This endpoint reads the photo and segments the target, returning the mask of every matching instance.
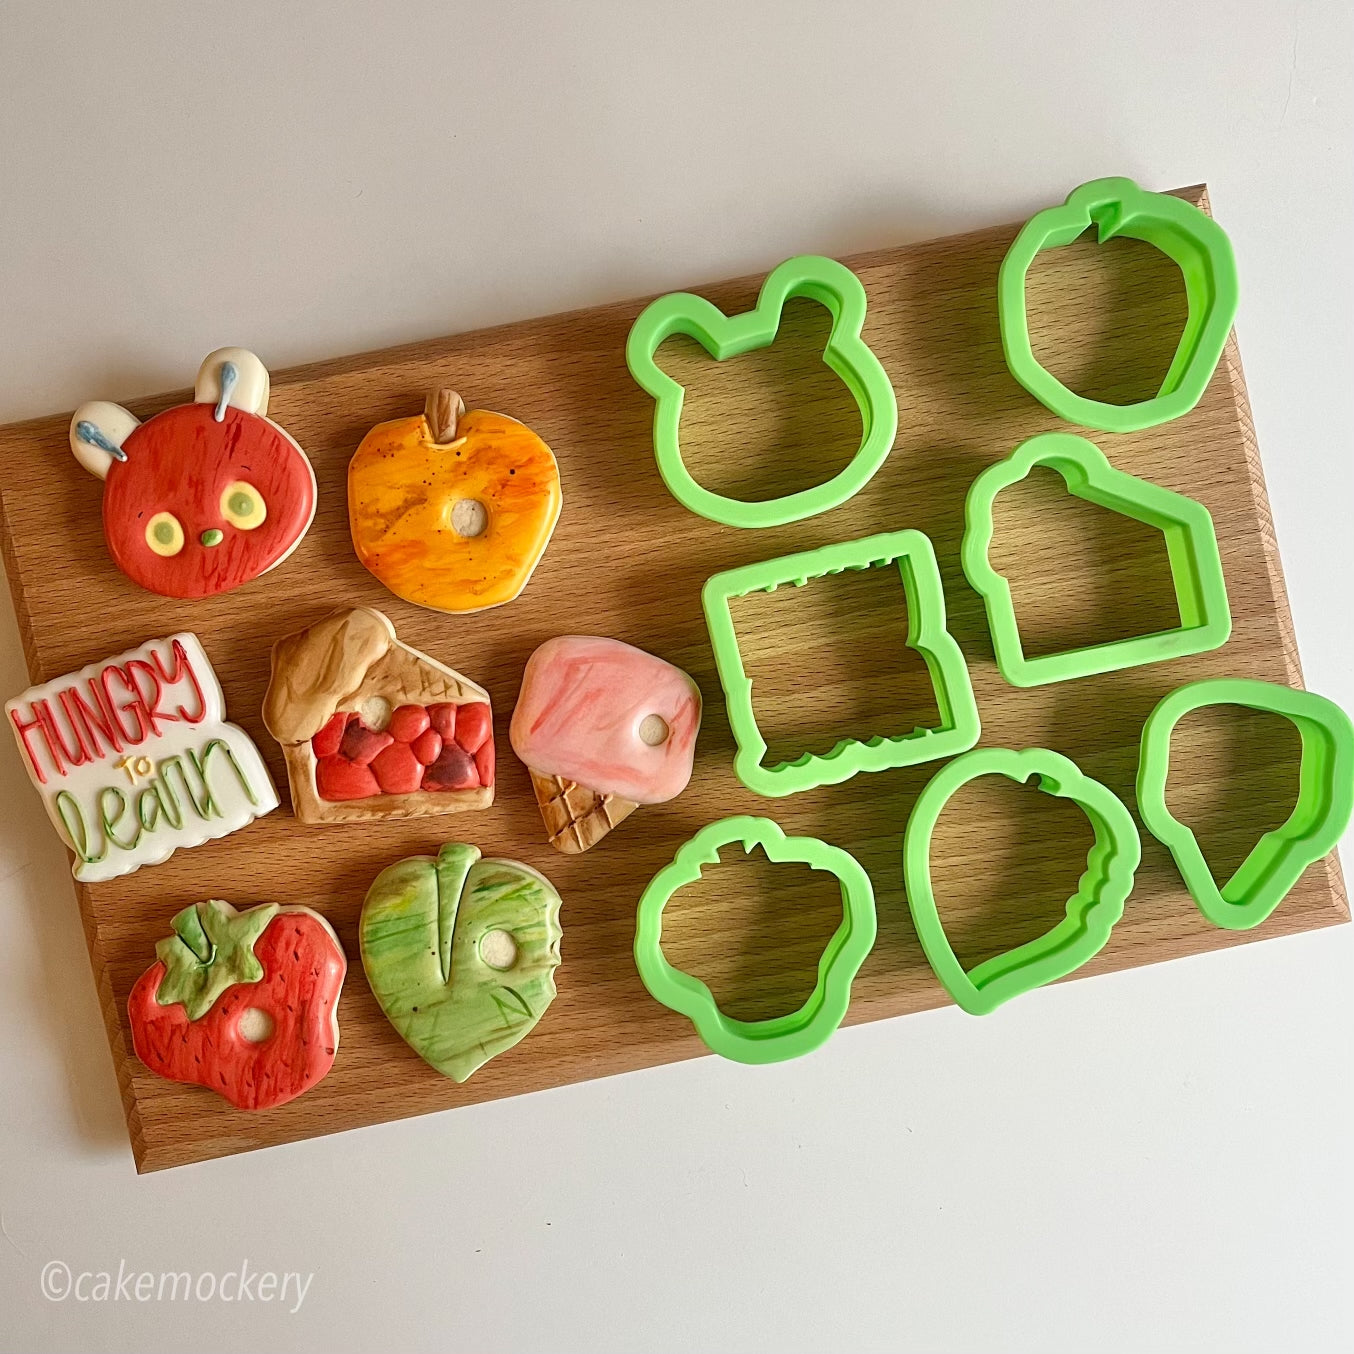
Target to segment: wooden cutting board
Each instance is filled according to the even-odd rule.
[[[1132,804],[1138,732],[1153,703],[1173,686],[1201,676],[1248,675],[1299,686],[1300,670],[1237,348],[1232,340],[1201,404],[1185,419],[1135,435],[1093,435],[1117,466],[1203,500],[1216,522],[1235,624],[1230,642],[1216,653],[1029,691],[1008,687],[996,672],[981,606],[957,566],[964,494],[975,474],[1029,435],[1061,426],[1008,376],[999,345],[994,284],[1015,225],[851,257],[870,299],[866,336],[897,388],[901,429],[887,465],[852,502],[804,523],[756,533],[725,528],[687,514],[662,488],[650,449],[651,402],[629,379],[622,353],[639,300],[295,368],[274,375],[270,412],[311,455],[321,492],[315,525],[287,564],[236,592],[199,602],[165,599],[136,588],[107,559],[100,529],[100,486],[69,454],[66,414],[0,429],[4,555],[31,675],[40,682],[181,628],[198,633],[224,685],[230,716],[253,735],[283,787],[283,760],[258,715],[274,639],[343,604],[384,608],[403,639],[467,674],[491,691],[500,750],[498,800],[488,812],[381,825],[306,829],[283,808],[244,830],[113,882],[76,888],[139,1169],[150,1170],[701,1055],[687,1022],[647,997],[630,958],[634,907],[645,882],[699,826],[728,813],[760,813],[853,851],[869,869],[878,894],[879,939],[856,984],[848,1024],[906,1014],[945,1002],[912,931],[901,883],[900,832],[930,766],[869,776],[781,801],[760,800],[734,780],[731,738],[699,603],[700,585],[711,572],[885,529],[920,527],[936,543],[954,632],[970,662],[987,745],[1046,745],[1069,755]],[[387,593],[355,560],[346,528],[345,465],[372,424],[416,412],[434,384],[525,421],[553,446],[561,466],[566,506],[553,542],[524,596],[502,609],[460,619],[415,609]],[[178,909],[203,897],[308,904],[332,920],[351,958],[334,1071],[313,1091],[279,1110],[248,1115],[203,1090],[155,1078],[130,1055],[125,998]],[[456,837],[544,870],[565,898],[559,996],[533,1035],[459,1086],[427,1068],[386,1023],[361,973],[355,927],[367,885],[384,864]],[[561,857],[547,847],[526,772],[508,750],[507,727],[525,660],[538,643],[561,631],[616,635],[686,668],[707,699],[692,785],[677,801],[639,811],[587,856]],[[840,736],[906,730],[936,716],[922,660],[903,645],[907,622],[896,572],[875,569],[745,600],[734,612],[772,758],[828,748]],[[827,313],[807,301],[790,304],[774,347],[719,365],[679,338],[659,356],[689,390],[683,441],[693,470],[715,489],[760,498],[818,483],[846,463],[858,440],[859,422],[847,391],[821,363]],[[996,559],[1011,575],[1028,649],[1043,652],[1175,624],[1163,542],[1151,531],[1069,498],[1051,471],[1011,490],[998,506]],[[995,780],[970,787],[951,803],[936,837],[934,869],[943,916],[966,964],[1033,937],[1055,921],[1082,865],[1091,833],[1075,807]],[[733,1015],[753,1018],[792,1009],[811,991],[817,956],[841,915],[833,885],[808,870],[727,858],[668,908],[668,955],[703,976]],[[1174,266],[1143,244],[1081,242],[1040,260],[1029,282],[1032,331],[1041,360],[1085,393],[1122,401],[1152,394],[1184,318],[1183,292]],[[1216,869],[1231,872],[1259,833],[1283,820],[1295,794],[1297,737],[1278,717],[1209,711],[1180,727],[1170,793],[1173,810],[1196,827]],[[1311,867],[1269,923],[1241,936],[1210,927],[1193,906],[1162,847],[1145,835],[1143,863],[1123,920],[1089,974],[1345,921],[1349,912],[1336,856]],[[729,312],[752,305],[760,277],[697,288]],[[142,418],[186,398],[179,392],[130,405]],[[1179,194],[1206,207],[1204,187]],[[184,353],[185,378],[204,354]]]

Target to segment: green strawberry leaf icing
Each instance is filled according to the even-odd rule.
[[[277,904],[266,904],[240,913],[222,900],[210,900],[187,907],[172,919],[175,935],[158,941],[155,951],[167,970],[156,991],[156,1002],[162,1006],[182,1003],[190,1019],[196,1021],[207,1013],[226,989],[237,983],[256,983],[264,977],[263,967],[253,952],[255,944],[279,910]]]
[[[482,859],[477,847],[449,842],[436,857],[410,857],[382,870],[366,896],[359,929],[363,965],[374,994],[394,1028],[432,1067],[461,1083],[488,1060],[516,1044],[535,1026],[555,996],[554,971],[559,963],[559,896],[545,878],[517,862]]]

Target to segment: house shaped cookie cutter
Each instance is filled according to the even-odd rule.
[[[866,293],[858,277],[839,262],[822,256],[800,255],[781,263],[765,279],[754,310],[730,317],[702,297],[688,293],[670,293],[651,302],[636,320],[627,338],[626,362],[636,382],[655,399],[653,442],[658,469],[668,490],[684,507],[712,521],[740,528],[772,527],[806,518],[840,505],[861,489],[881,467],[893,444],[897,426],[896,397],[881,363],[860,335],[866,313]],[[777,335],[784,303],[792,297],[807,297],[826,307],[833,321],[822,359],[848,386],[862,415],[862,441],[850,463],[826,483],[773,499],[751,502],[727,497],[700,486],[684,464],[680,446],[679,430],[685,387],[659,369],[655,359],[659,346],[678,333],[695,339],[718,362],[771,344]]]
[[[1354,814],[1354,726],[1341,708],[1315,693],[1249,678],[1221,678],[1190,682],[1165,695],[1149,716],[1142,731],[1137,787],[1139,813],[1146,828],[1168,848],[1198,909],[1215,925],[1232,930],[1250,929],[1268,918],[1308,867],[1335,847]],[[1298,799],[1285,823],[1263,835],[1229,879],[1219,887],[1193,831],[1170,813],[1165,796],[1172,736],[1179,721],[1193,711],[1216,704],[1229,704],[1282,715],[1295,725],[1302,741]]]
[[[1094,443],[1073,434],[1051,433],[1031,438],[975,478],[966,497],[961,563],[969,583],[983,597],[997,666],[1005,680],[1016,687],[1034,687],[1210,651],[1226,643],[1231,631],[1231,617],[1214,526],[1208,510],[1201,503],[1166,488],[1115,469]],[[1024,479],[1038,465],[1057,470],[1072,495],[1158,528],[1165,536],[1170,572],[1181,625],[1173,629],[1036,657],[1025,656],[1009,582],[993,568],[988,558],[994,530],[993,505],[999,491]]]
[[[1224,229],[1197,207],[1175,196],[1146,191],[1127,178],[1103,178],[1080,186],[1059,206],[1040,211],[1023,226],[1001,264],[998,283],[999,324],[1007,365],[1015,379],[1044,406],[1066,421],[1102,431],[1127,432],[1159,425],[1189,412],[1198,403],[1220,359],[1238,306],[1238,282],[1232,247]],[[1040,250],[1068,245],[1093,224],[1101,244],[1116,236],[1143,240],[1171,258],[1182,271],[1189,312],[1172,361],[1156,397],[1128,405],[1109,404],[1076,394],[1037,361],[1030,342],[1025,294],[1028,270]]]
[[[750,564],[712,576],[703,587],[702,600],[717,667],[737,748],[734,764],[738,779],[750,790],[772,798],[845,781],[860,772],[889,770],[950,756],[974,746],[980,735],[980,720],[964,655],[947,629],[943,587],[932,543],[922,531],[909,529],[826,546],[806,552]],[[793,761],[764,767],[767,744],[757,726],[752,700],[752,681],[744,670],[729,601],[756,591],[771,592],[784,583],[802,586],[813,578],[897,562],[906,599],[908,619],[907,646],[919,652],[927,665],[940,715],[938,728],[917,728],[898,736],[876,735],[865,742],[843,738],[825,756],[806,753]]]
[[[851,853],[812,837],[787,837],[776,822],[762,817],[741,816],[723,819],[702,828],[648,884],[638,905],[634,951],[635,962],[645,987],[656,1000],[688,1018],[707,1047],[723,1057],[749,1064],[765,1064],[801,1056],[821,1046],[841,1024],[849,1005],[851,984],[875,942],[877,924],[873,889],[868,874]],[[721,1012],[707,984],[668,963],[661,948],[662,914],[667,903],[680,888],[699,879],[703,866],[718,864],[720,847],[740,843],[748,854],[759,845],[772,863],[801,862],[836,875],[841,887],[844,917],[820,956],[817,985],[807,1001],[795,1012],[759,1021],[737,1021]]]

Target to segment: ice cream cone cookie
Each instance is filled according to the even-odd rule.
[[[665,802],[683,792],[690,779],[701,712],[700,690],[686,672],[631,645],[605,637],[561,636],[541,644],[528,661],[509,733],[514,752],[528,767],[551,845],[564,853],[586,852],[640,805]]]

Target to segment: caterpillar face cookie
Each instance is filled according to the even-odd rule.
[[[682,792],[690,780],[701,713],[701,691],[684,671],[644,651],[611,638],[562,635],[541,645],[528,660],[509,732],[515,754],[527,765],[552,847],[568,854],[586,851],[641,805],[666,802]]]
[[[85,883],[101,882],[166,859],[173,851],[232,833],[279,806],[278,796],[256,746],[243,729],[225,721],[224,696],[197,636],[187,632],[154,641],[33,688],[6,703],[5,711],[27,769],[59,834],[75,855],[74,876]]]
[[[359,608],[338,612],[277,642],[272,653],[272,672],[263,707],[264,724],[283,747],[295,815],[303,822],[317,824],[433,815],[491,806],[494,795],[495,756],[490,695],[464,676],[397,640],[392,622],[379,610]]]
[[[312,909],[265,904],[242,912],[217,899],[186,908],[173,918],[173,935],[156,943],[157,960],[139,979],[129,995],[128,1012],[135,1054],[149,1069],[169,1079],[207,1087],[240,1109],[259,1110],[281,1105],[312,1088],[331,1068],[338,1048],[338,1003],[348,963],[332,926]]]
[[[141,423],[123,407],[103,401],[82,404],[71,421],[70,442],[77,461],[104,481],[103,522],[108,551],[120,570],[149,591],[178,598],[206,597],[238,587],[277,566],[295,549],[313,521],[317,485],[309,460],[291,437],[267,417],[269,374],[257,357],[241,348],[223,348],[206,357],[199,372],[193,402],[169,409]]]
[[[446,389],[429,394],[424,414],[380,424],[367,433],[350,462],[348,477],[349,520],[354,548],[360,561],[394,594],[418,605],[446,612],[473,612],[510,602],[523,590],[546,548],[558,518],[562,501],[558,467],[551,449],[530,428],[511,418],[479,409],[467,412],[459,396]]]
[[[518,861],[483,859],[478,847],[448,842],[436,856],[409,857],[382,870],[366,894],[359,926],[362,960],[372,991],[397,1032],[427,1063],[461,1083],[487,1061],[517,1044],[535,1027],[556,995],[554,973],[560,962],[560,897],[546,878]]]

